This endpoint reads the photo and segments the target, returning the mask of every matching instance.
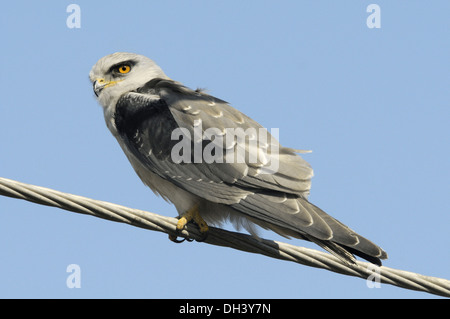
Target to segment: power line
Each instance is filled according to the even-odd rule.
[[[262,239],[257,239],[249,235],[225,230],[219,228],[211,227],[205,240],[195,225],[187,224],[185,229],[180,232],[176,231],[177,219],[102,201],[92,199],[20,182],[0,177],[0,195],[21,199],[44,205],[51,206],[78,213],[86,214],[113,221],[125,223],[146,229],[203,241],[208,244],[227,247],[248,252],[261,254],[270,257],[294,262],[304,265],[324,269],[346,275],[358,277],[375,282],[385,283],[412,290],[416,290],[446,297],[450,297],[450,280],[421,275],[416,273],[391,268],[383,266],[379,267],[367,262],[358,261],[354,264],[346,263],[330,254],[312,249],[292,245],[277,241]]]

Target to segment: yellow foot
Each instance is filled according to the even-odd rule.
[[[176,228],[177,228],[177,232],[178,231],[184,230],[183,229],[187,223],[193,220],[198,226],[200,231],[204,236],[200,241],[204,241],[206,239],[206,235],[209,228],[207,224],[202,218],[199,213],[198,209],[199,205],[197,204],[196,204],[182,215],[180,219],[178,220]],[[175,242],[181,242],[185,240],[183,240],[179,241],[175,235],[169,235],[169,239]]]
[[[199,228],[201,233],[207,232],[209,228],[205,221],[202,218],[199,213],[198,208],[198,204],[197,204],[192,207],[192,208],[185,212],[182,216],[178,221],[177,226],[177,230],[182,230],[185,226],[186,224],[192,220],[197,224]]]

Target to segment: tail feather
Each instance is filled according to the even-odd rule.
[[[245,215],[247,219],[266,229],[270,229],[283,236],[309,240],[313,242],[348,263],[355,264],[355,259],[354,255],[361,257],[377,265],[381,265],[380,259],[387,259],[387,254],[380,247],[363,237],[304,198],[290,194],[267,192],[249,194],[238,203],[230,205],[232,208]]]
[[[387,255],[385,251],[375,244],[355,232],[347,226],[326,213],[318,207],[303,199],[298,199],[302,201],[303,205],[321,217],[328,225],[332,230],[333,236],[329,241],[318,240],[309,236],[304,236],[309,240],[319,245],[328,251],[349,262],[355,261],[354,255],[358,256],[370,262],[381,266],[381,259],[386,259]]]
[[[334,242],[328,241],[320,240],[308,235],[304,235],[305,238],[321,247],[333,255],[346,263],[351,264],[355,264],[356,260],[352,253],[337,244],[333,243]]]

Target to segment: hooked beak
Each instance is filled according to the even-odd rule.
[[[98,97],[100,93],[103,89],[114,85],[122,81],[107,81],[103,78],[97,78],[93,83],[93,89],[96,96]]]

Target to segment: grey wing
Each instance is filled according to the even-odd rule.
[[[207,171],[224,182],[244,188],[252,188],[270,190],[295,194],[305,197],[309,194],[313,172],[309,164],[292,150],[281,146],[278,141],[261,125],[232,107],[227,103],[212,96],[198,92],[177,93],[167,88],[160,91],[161,96],[167,104],[177,124],[189,131],[192,136],[196,136],[196,129],[200,130],[204,138],[203,142],[206,146],[203,156],[203,163],[199,163],[202,171]],[[214,160],[208,162],[208,145],[216,150],[220,148],[220,152],[213,154]]]
[[[124,126],[128,129],[118,129],[127,141],[128,148],[149,170],[192,194],[212,202],[228,205],[237,211],[249,217],[260,225],[286,235],[293,236],[313,241],[334,253],[350,260],[348,250],[367,259],[373,258],[374,262],[379,263],[377,258],[386,258],[385,253],[378,247],[307,201],[313,173],[310,165],[292,150],[281,146],[262,126],[233,108],[223,101],[203,93],[190,90],[175,82],[166,80],[152,80],[136,93],[132,93],[120,99],[117,105],[118,113],[127,113],[131,109],[132,113],[115,117],[119,128]],[[172,138],[172,131],[183,128],[192,150],[200,145],[203,152],[213,144],[215,161],[207,163],[194,158],[192,153],[189,162],[174,162],[172,151],[180,141]],[[229,134],[234,133],[240,129],[250,133],[245,139],[229,138]],[[230,152],[234,154],[245,154],[238,161],[236,155],[231,162],[227,156]],[[214,142],[202,138],[208,136],[207,131],[215,133]],[[133,101],[132,94],[138,94],[142,105]],[[201,130],[202,136],[195,135],[197,129]],[[149,96],[156,96],[156,99],[145,99]],[[222,136],[219,144],[215,139]],[[218,148],[222,150],[218,157]],[[262,156],[254,156],[255,152]]]
[[[124,145],[128,150],[145,168],[158,176],[195,195],[201,194],[203,198],[225,204],[237,203],[241,197],[247,196],[247,192],[237,187],[224,187],[221,180],[200,166],[192,163],[177,163],[172,160],[171,151],[179,141],[172,138],[171,132],[179,128],[164,100],[145,94],[131,92],[121,97],[117,103],[115,115],[115,125]]]

